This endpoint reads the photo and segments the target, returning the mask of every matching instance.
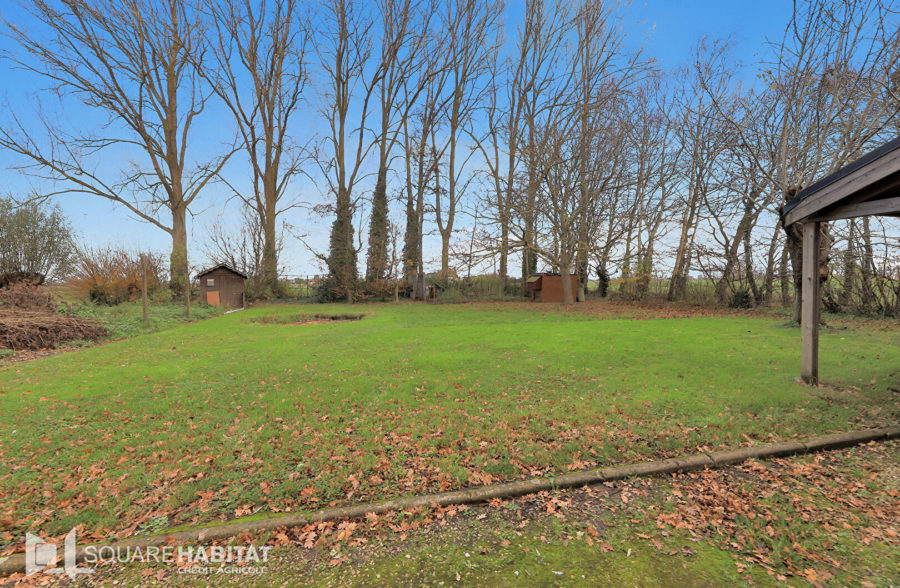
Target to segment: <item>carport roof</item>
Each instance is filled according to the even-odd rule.
[[[872,215],[900,216],[900,136],[812,184],[799,192],[795,198],[784,207],[782,217],[785,226],[801,221],[810,220],[823,221]]]

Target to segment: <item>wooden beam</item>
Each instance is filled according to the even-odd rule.
[[[820,303],[819,280],[819,263],[820,231],[818,222],[807,222],[803,224],[802,249],[802,284],[801,307],[801,337],[802,347],[801,378],[808,384],[818,384],[818,355],[819,333]]]
[[[887,215],[900,213],[900,196],[889,198],[840,206],[832,210],[819,215],[812,216],[810,220],[817,221],[827,221],[853,218],[862,216],[879,215]]]
[[[848,175],[812,194],[801,202],[784,217],[784,227],[814,215],[821,210],[838,202],[900,170],[900,149],[896,149],[883,156],[854,171]]]

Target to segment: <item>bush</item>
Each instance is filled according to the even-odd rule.
[[[59,206],[52,206],[45,202],[34,201],[18,202],[10,197],[0,197],[0,287],[22,276],[40,277],[39,284],[45,279],[58,280],[66,276],[74,259],[74,248],[71,226]]]
[[[752,305],[751,300],[751,295],[748,289],[742,288],[735,291],[732,300],[731,307],[737,309],[749,309]]]
[[[343,289],[338,287],[336,278],[329,276],[319,282],[314,288],[314,297],[315,301],[321,303],[342,302],[346,302],[346,295],[343,291]],[[353,286],[352,297],[355,302],[365,297],[366,289],[366,285],[362,280],[357,280]]]
[[[96,304],[115,305],[123,302],[137,300],[141,295],[143,266],[140,254],[112,248],[81,248],[78,252],[78,259],[72,276],[67,283],[77,296],[88,299]],[[148,268],[148,296],[158,300],[161,296],[171,297],[165,285],[165,274],[163,258],[159,255],[145,254]]]
[[[371,299],[388,300],[393,300],[395,293],[395,284],[399,295],[403,291],[403,287],[393,280],[382,279],[363,283],[363,288],[362,297]]]

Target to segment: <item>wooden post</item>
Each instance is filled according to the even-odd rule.
[[[802,247],[802,285],[801,308],[802,356],[801,369],[801,378],[808,384],[814,385],[818,383],[818,357],[819,335],[820,302],[819,279],[819,258],[820,234],[818,222],[810,221],[803,224]]]
[[[143,324],[145,327],[149,325],[148,310],[147,280],[147,261],[146,256],[142,254],[141,259],[142,285],[142,312]]]

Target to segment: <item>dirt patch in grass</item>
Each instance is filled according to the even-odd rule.
[[[361,320],[367,315],[363,314],[331,314],[317,313],[315,314],[281,315],[270,315],[248,318],[245,322],[260,324],[295,325],[302,325],[319,324],[339,322],[349,322]]]

